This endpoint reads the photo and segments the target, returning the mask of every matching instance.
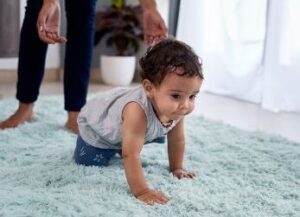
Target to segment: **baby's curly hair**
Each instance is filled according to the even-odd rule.
[[[154,85],[159,86],[165,77],[169,73],[177,73],[179,76],[196,77],[198,76],[200,79],[204,79],[202,71],[202,63],[191,47],[184,43],[174,39],[164,39],[152,47],[149,47],[146,53],[139,61],[139,63],[142,69],[141,74],[142,79],[147,79],[153,83]]]

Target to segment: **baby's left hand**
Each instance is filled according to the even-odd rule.
[[[186,171],[183,169],[176,169],[170,172],[172,173],[172,174],[179,179],[185,178],[192,179],[196,176],[195,173]]]

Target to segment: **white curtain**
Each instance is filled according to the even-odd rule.
[[[203,60],[205,80],[203,90],[261,104],[265,108],[274,111],[295,111],[300,112],[300,48],[299,43],[300,29],[296,23],[300,20],[300,0],[295,0],[186,0],[181,1],[177,37],[191,45]]]

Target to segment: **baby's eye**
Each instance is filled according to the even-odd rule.
[[[178,94],[175,94],[171,95],[173,99],[180,99],[182,97]]]
[[[192,95],[188,98],[191,100],[193,100],[198,96],[196,95]]]

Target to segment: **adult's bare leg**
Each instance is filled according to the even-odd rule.
[[[79,133],[77,120],[79,113],[79,112],[68,111],[68,118],[65,124],[65,127],[71,131],[72,132],[76,134],[78,134]]]

